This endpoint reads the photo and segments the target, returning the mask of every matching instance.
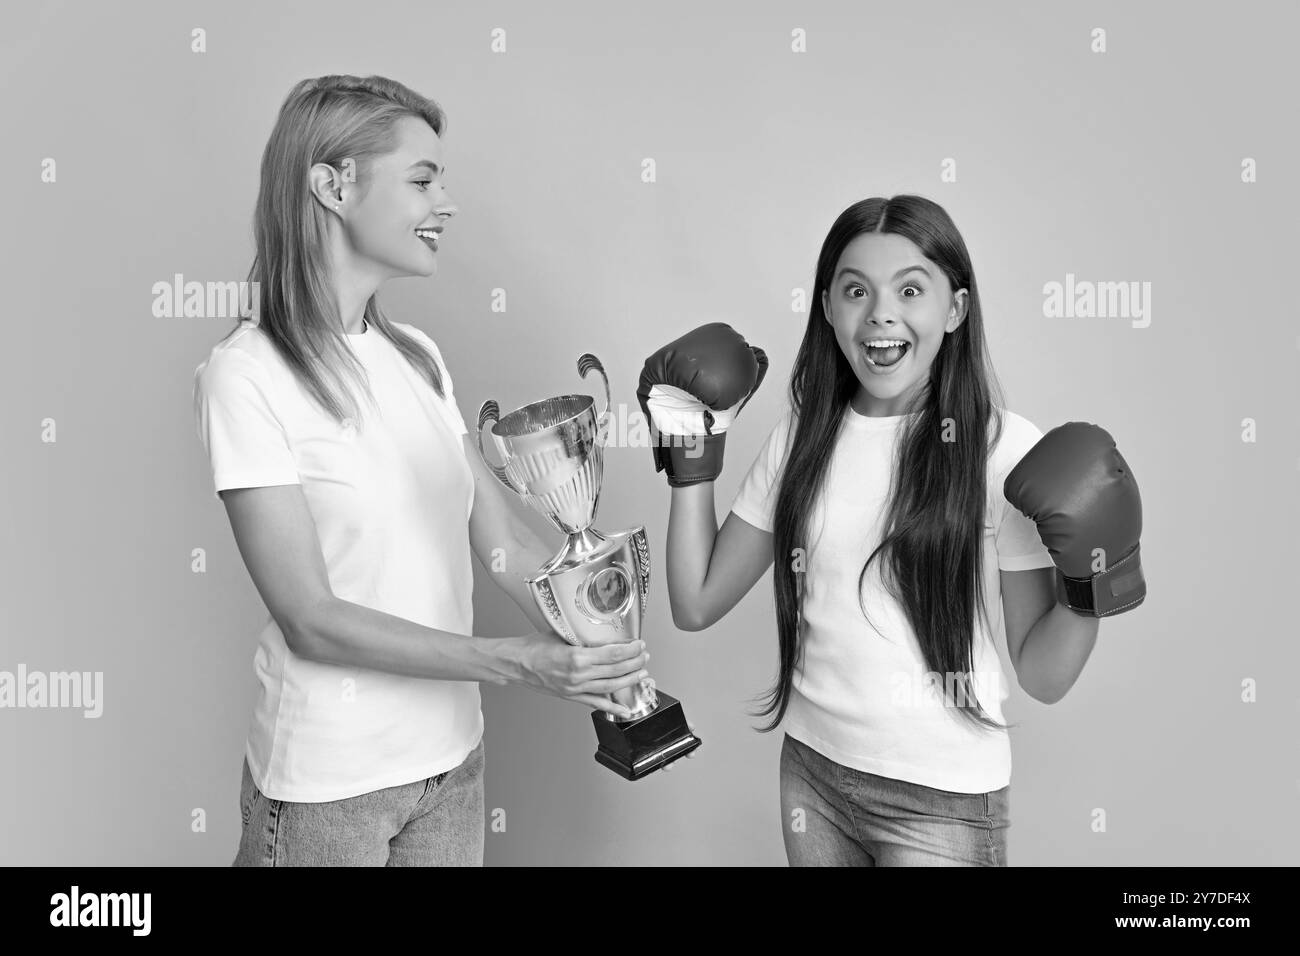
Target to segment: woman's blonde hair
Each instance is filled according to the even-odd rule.
[[[364,369],[344,342],[342,321],[329,283],[326,241],[328,213],[314,197],[309,176],[313,164],[326,163],[341,171],[352,169],[362,198],[371,186],[370,175],[375,159],[396,149],[396,123],[407,115],[423,119],[441,136],[448,122],[440,105],[393,80],[377,76],[330,75],[301,81],[288,93],[262,155],[259,192],[254,213],[255,254],[248,281],[256,282],[259,324],[307,391],[336,421],[353,420],[359,430],[364,419],[341,371],[362,387],[373,407],[374,399]],[[364,316],[372,331],[386,337],[443,397],[442,377],[436,361],[426,347],[393,325],[380,310],[373,294],[365,305]]]

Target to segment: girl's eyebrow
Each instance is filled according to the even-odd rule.
[[[922,272],[928,277],[933,278],[929,270],[919,264],[915,264],[899,270],[893,277],[895,279],[911,271],[918,270]],[[836,277],[836,282],[845,272],[851,272],[865,280],[869,278],[864,273],[857,269],[852,267],[842,267]]]
[[[429,160],[420,160],[408,167],[408,171],[420,167],[428,168],[432,173],[436,175],[445,170],[445,167],[440,167],[435,163]]]

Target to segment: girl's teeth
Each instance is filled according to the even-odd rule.
[[[908,345],[900,340],[879,340],[872,343],[864,344],[864,354],[867,360],[871,365],[879,367],[891,367],[899,362],[906,353]]]

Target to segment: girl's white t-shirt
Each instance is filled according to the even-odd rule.
[[[858,607],[858,577],[868,557],[881,540],[896,441],[906,416],[866,417],[847,405],[824,488],[810,515],[803,614],[803,651],[794,671],[792,693],[781,728],[833,761],[858,770],[956,793],[986,793],[1009,785],[1012,768],[1008,731],[975,729],[942,699],[946,688],[950,702],[958,690],[951,676],[929,674],[916,637],[901,606],[883,588],[879,554],[862,582],[862,602],[875,628]],[[1033,522],[1007,503],[1002,491],[1005,476],[1043,435],[1030,421],[1003,409],[1004,429],[989,458],[982,559],[986,606],[993,634],[976,615],[972,683],[979,704],[996,720],[1005,724],[1001,706],[1010,689],[993,641],[1005,642],[999,571],[1020,571],[1054,566]],[[744,479],[730,510],[755,527],[770,532],[794,411],[787,407]]]
[[[475,485],[460,437],[468,432],[455,402],[452,380],[435,343],[412,325],[396,324],[430,350],[442,372],[444,399],[373,326],[345,338],[365,368],[380,412],[367,407],[364,430],[325,415],[307,395],[262,329],[246,319],[232,336],[215,346],[195,373],[193,399],[198,433],[209,455],[216,493],[226,489],[300,483],[314,522],[334,596],[430,627],[467,635],[473,634],[472,573],[468,527]],[[268,798],[301,802],[327,802],[424,779],[460,765],[481,739],[483,723],[478,682],[425,679],[307,660],[289,651],[278,624],[268,614],[255,651],[256,701],[244,751],[255,783]]]

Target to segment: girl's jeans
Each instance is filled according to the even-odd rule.
[[[790,866],[1007,866],[1006,833],[1009,826],[1009,786],[987,793],[956,793],[860,771],[833,761],[786,734],[780,759],[780,791],[784,842]]]

